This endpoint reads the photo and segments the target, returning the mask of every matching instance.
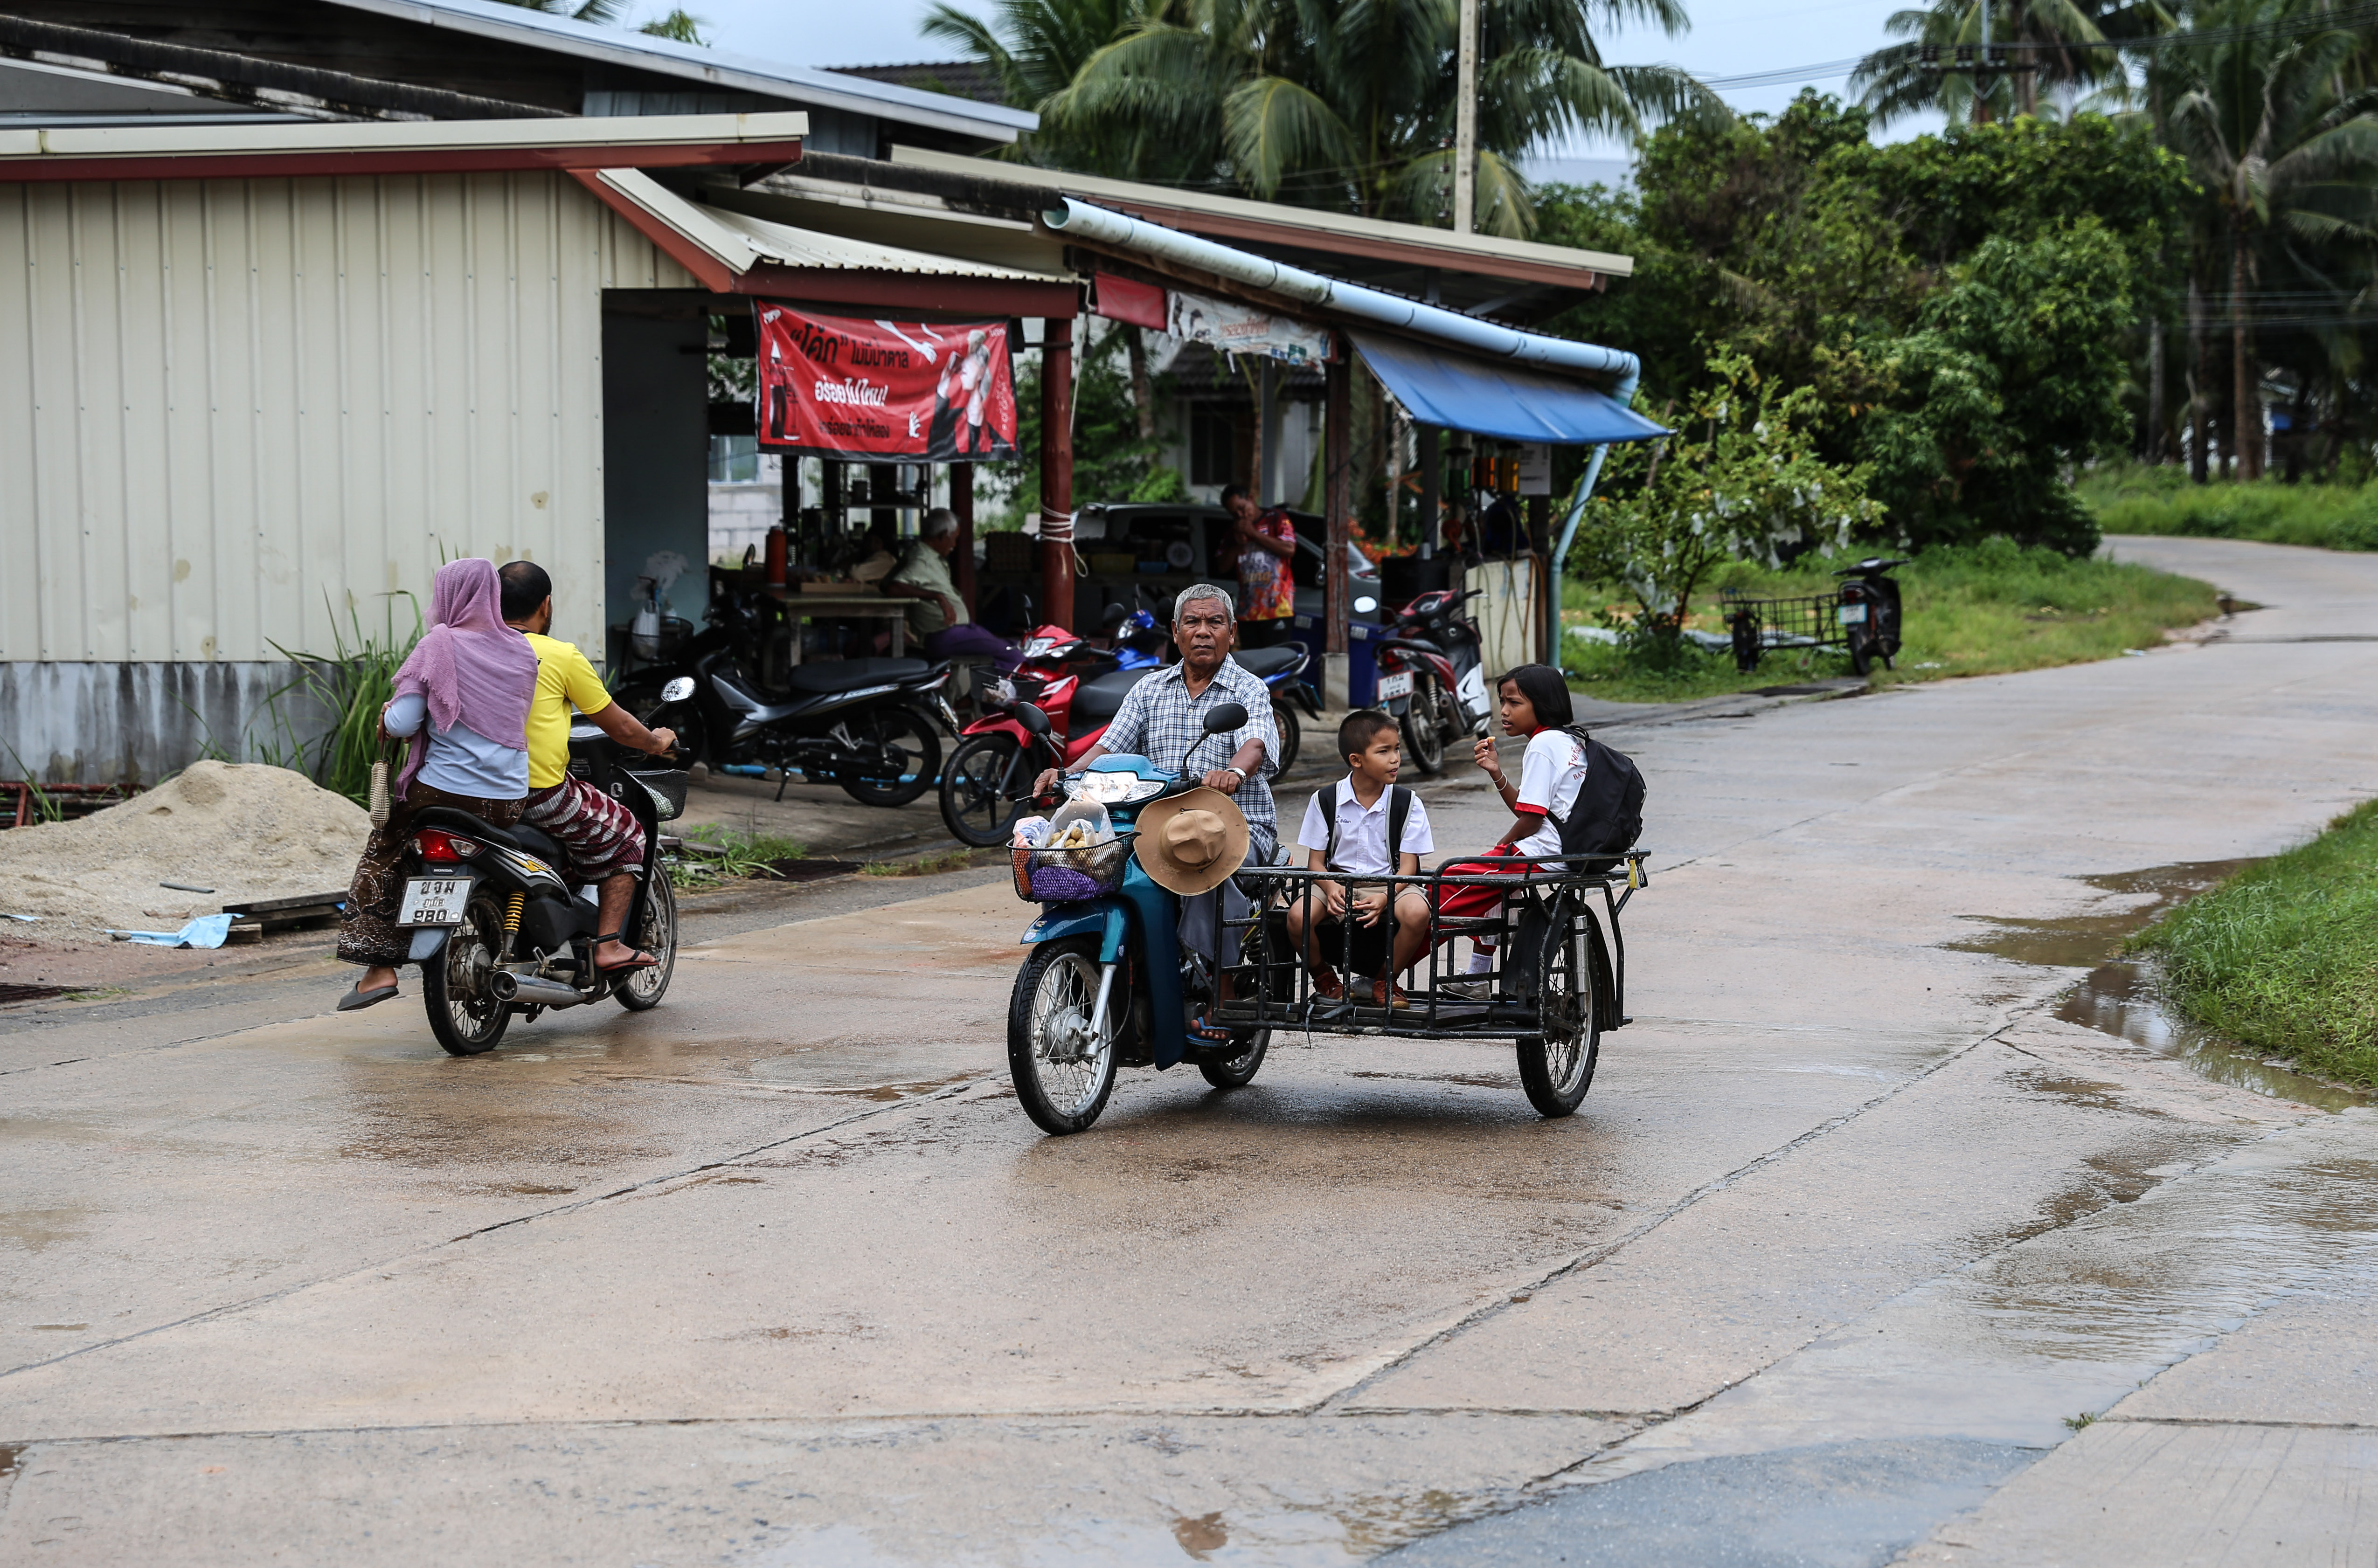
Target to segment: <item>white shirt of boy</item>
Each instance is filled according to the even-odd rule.
[[[1555,819],[1565,820],[1575,807],[1587,773],[1585,748],[1572,736],[1559,729],[1544,728],[1531,737],[1525,750],[1515,809],[1524,811],[1531,808],[1547,814],[1539,829],[1514,844],[1514,853],[1533,856],[1550,856],[1561,854],[1561,830]]]
[[[1396,870],[1386,847],[1392,788],[1382,789],[1375,802],[1366,808],[1356,799],[1351,777],[1335,784],[1337,843],[1329,868],[1351,875],[1390,875]],[[1408,806],[1399,851],[1426,856],[1434,851],[1433,836],[1423,802],[1414,794]],[[1328,852],[1329,823],[1323,815],[1321,793],[1311,798],[1299,832],[1299,844],[1309,850]]]

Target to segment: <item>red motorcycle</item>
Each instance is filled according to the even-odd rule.
[[[1476,733],[1489,716],[1490,702],[1483,674],[1481,633],[1463,607],[1467,600],[1481,596],[1478,590],[1456,595],[1448,590],[1435,590],[1415,598],[1395,614],[1394,635],[1376,643],[1377,686],[1375,703],[1399,722],[1406,751],[1424,776],[1441,773],[1448,743]]]
[[[1033,782],[1049,767],[1070,767],[1099,740],[1132,687],[1161,666],[1154,661],[1135,668],[1113,668],[1114,658],[1061,628],[1041,627],[1024,641],[1025,661],[1012,676],[986,676],[978,686],[975,703],[981,716],[966,727],[943,773],[939,796],[942,817],[952,834],[968,846],[986,847],[1007,844],[1015,820],[1029,812]],[[1049,723],[1044,734],[1019,722],[1015,711],[1027,702],[1039,709]],[[1099,666],[1085,673],[1079,666],[1089,660]]]

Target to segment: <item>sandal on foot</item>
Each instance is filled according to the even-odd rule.
[[[596,962],[594,965],[596,973],[609,975],[658,966],[660,960],[645,950],[636,949],[629,961],[613,964],[606,964]],[[599,934],[594,940],[596,948],[608,941],[624,941],[624,932]]]
[[[393,984],[366,991],[357,987],[350,989],[336,1004],[336,1010],[341,1011],[358,1011],[394,998],[399,994],[399,986]]]

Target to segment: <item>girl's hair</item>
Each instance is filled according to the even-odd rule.
[[[1540,728],[1565,729],[1575,723],[1570,692],[1558,672],[1539,663],[1519,665],[1496,679],[1497,689],[1505,683],[1515,684],[1531,706]]]

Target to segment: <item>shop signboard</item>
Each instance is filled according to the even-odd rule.
[[[1017,413],[1011,365],[1011,324],[1003,320],[929,323],[867,320],[821,315],[764,302],[758,309],[759,438],[763,447],[830,456],[957,461],[1013,459],[1016,454]]]
[[[1330,358],[1331,333],[1327,329],[1244,305],[1180,291],[1171,291],[1169,299],[1169,333],[1183,341],[1200,343],[1229,353],[1263,355],[1293,365],[1319,364]]]

